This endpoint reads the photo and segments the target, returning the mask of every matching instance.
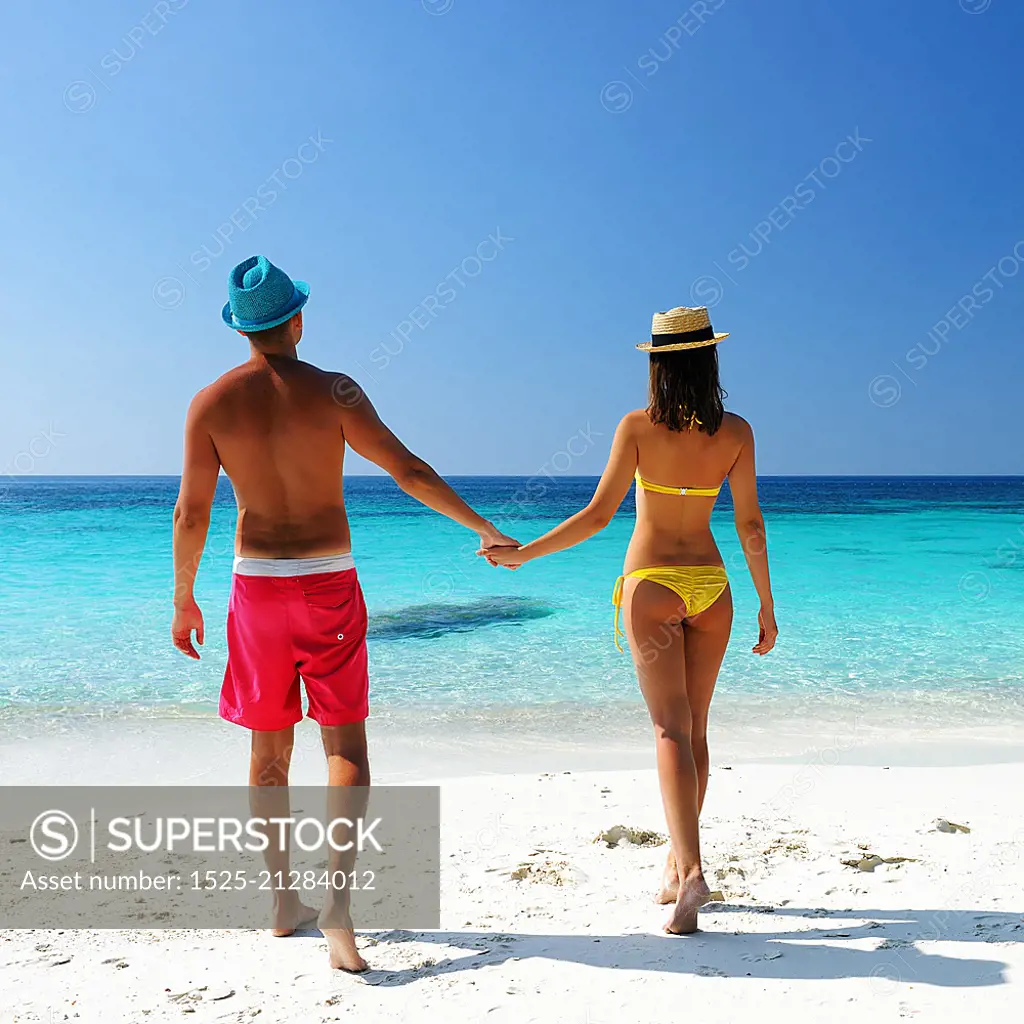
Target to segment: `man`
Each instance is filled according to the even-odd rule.
[[[350,377],[320,369],[296,358],[309,290],[306,282],[294,281],[262,256],[251,257],[232,269],[223,319],[249,341],[250,358],[195,395],[186,419],[182,481],[174,513],[174,645],[188,656],[199,659],[191,637],[203,644],[204,622],[192,590],[205,541],[220,468],[233,483],[238,507],[234,573],[227,620],[228,662],[220,702],[220,716],[252,730],[250,787],[287,785],[295,722],[301,721],[300,677],[305,684],[310,716],[320,724],[331,786],[368,786],[370,781],[364,726],[368,711],[366,609],[353,562],[342,485],[342,469],[346,445],[387,471],[406,493],[478,534],[482,548],[512,542],[472,509],[425,462],[409,452],[379,418],[368,398]],[[320,915],[333,968],[362,971],[367,965],[357,951],[346,904],[339,928]],[[273,934],[284,937],[312,918],[293,891],[275,893]]]

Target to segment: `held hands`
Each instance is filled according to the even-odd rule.
[[[486,558],[489,563],[493,566],[503,565],[511,569],[517,569],[523,560],[509,557],[517,553],[520,546],[518,541],[502,533],[492,526],[487,530],[479,533],[480,547],[477,554]]]
[[[773,608],[765,608],[763,605],[758,614],[759,632],[759,639],[757,644],[752,648],[752,652],[763,656],[772,650],[775,645],[778,633],[778,629],[775,619]]]
[[[519,544],[495,546],[477,552],[486,558],[490,564],[496,566],[503,566],[513,570],[518,569],[525,560]]]
[[[177,649],[191,658],[199,660],[200,656],[193,645],[192,638],[192,630],[196,632],[196,642],[201,646],[204,641],[204,623],[201,611],[194,599],[190,597],[182,606],[175,606],[171,630],[173,643]]]

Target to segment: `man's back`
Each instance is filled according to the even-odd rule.
[[[259,355],[223,375],[197,396],[197,415],[211,437],[221,463],[233,485],[238,506],[236,553],[246,556],[292,558],[349,552],[350,534],[343,503],[342,471],[345,446],[340,405],[333,399],[332,384],[338,377],[289,356]]]

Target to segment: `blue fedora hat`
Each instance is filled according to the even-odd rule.
[[[224,322],[233,329],[246,332],[256,332],[277,326],[288,320],[304,306],[309,296],[309,285],[302,281],[293,281],[281,270],[260,254],[246,259],[233,268],[228,279],[229,302],[223,307],[222,315]]]

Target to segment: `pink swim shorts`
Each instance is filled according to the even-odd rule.
[[[305,683],[309,717],[325,727],[361,722],[368,717],[367,611],[355,568],[340,571],[291,576],[233,575],[227,622],[228,658],[219,709],[221,717],[252,730],[275,731],[292,726],[303,718],[299,678]]]

